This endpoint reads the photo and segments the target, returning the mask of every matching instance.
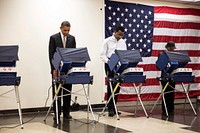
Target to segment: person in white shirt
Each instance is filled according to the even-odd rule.
[[[124,35],[124,27],[118,26],[120,27],[116,27],[115,31],[112,36],[109,37],[104,40],[102,48],[100,53],[100,57],[105,64],[105,72],[107,77],[109,78],[113,78],[114,76],[114,72],[110,71],[109,67],[107,63],[108,63],[109,59],[111,56],[115,51],[116,50],[127,50],[127,47],[125,41],[122,39]],[[114,105],[112,100],[112,98],[108,104],[108,115],[109,117],[113,117],[116,113],[114,107]],[[107,85],[107,101],[111,95],[111,92],[110,87],[111,86]],[[118,93],[119,93],[120,88],[118,87],[116,91],[115,90],[115,94]],[[116,94],[115,97],[115,102],[117,103],[118,96]],[[113,89],[115,87],[116,83],[113,82],[112,85]],[[118,114],[121,114],[119,111]]]

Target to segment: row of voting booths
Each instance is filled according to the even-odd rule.
[[[58,99],[64,96],[58,96],[58,92],[62,89],[66,89],[61,86],[64,84],[79,84],[83,86],[81,89],[75,92],[69,92],[72,94],[80,95],[86,97],[88,108],[88,113],[90,112],[92,116],[93,120],[95,120],[94,114],[91,106],[89,92],[89,87],[93,82],[93,76],[90,75],[90,70],[86,67],[86,63],[91,60],[90,59],[87,48],[57,48],[52,61],[55,69],[61,74],[58,78],[54,79],[55,84],[60,83],[53,98],[52,103],[46,115],[45,121],[50,111],[54,101],[56,103]],[[108,103],[112,98],[116,113],[117,112],[117,107],[114,101],[114,93],[117,87],[119,87],[121,83],[131,83],[136,93],[138,98],[137,103],[139,102],[147,118],[149,117],[140,96],[142,87],[142,85],[146,80],[146,76],[143,69],[138,67],[137,66],[139,62],[142,62],[142,58],[138,50],[115,50],[115,53],[113,53],[108,63],[110,70],[114,72],[115,76],[112,78],[108,78],[108,86],[109,84],[111,89],[112,95],[108,99],[100,115],[104,114]],[[158,58],[156,65],[159,70],[165,73],[165,76],[157,77],[158,81],[167,80],[172,80],[176,82],[180,82],[183,87],[183,93],[185,93],[188,100],[196,116],[196,113],[188,94],[189,90],[189,86],[187,90],[184,85],[185,82],[194,82],[194,77],[192,74],[192,68],[185,68],[186,64],[190,61],[189,55],[185,52],[170,52],[164,51]],[[15,86],[15,90],[18,107],[19,114],[20,118],[20,124],[23,125],[20,102],[19,97],[18,87],[20,82],[20,77],[16,76],[16,72],[7,72],[1,71],[5,68],[14,68],[18,59],[17,52],[18,54],[18,46],[0,46],[0,69],[1,67],[0,76],[0,86],[5,85],[10,85]],[[151,113],[161,97],[165,100],[164,95],[164,90],[161,85],[161,93],[150,112]],[[116,81],[116,85],[113,89],[111,83]],[[82,89],[85,94],[79,94]],[[119,121],[118,112],[116,114]],[[56,109],[57,113],[58,116],[58,109]],[[57,120],[57,124],[59,124],[58,119]],[[177,88],[172,88],[175,90]]]

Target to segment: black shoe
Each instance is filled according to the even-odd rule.
[[[117,112],[119,116],[120,114],[121,116],[121,112]],[[116,112],[115,113],[116,115]]]
[[[64,118],[67,119],[72,119],[72,116],[68,114],[69,115],[64,115]]]
[[[55,115],[53,118],[53,120],[57,120]],[[58,118],[59,122],[60,120],[60,115]]]
[[[112,111],[110,111],[108,114],[109,117],[112,117],[116,114]]]

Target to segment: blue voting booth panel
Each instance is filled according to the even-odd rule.
[[[156,65],[158,69],[164,73],[161,77],[162,80],[168,80],[170,79],[174,81],[175,82],[194,82],[194,78],[196,78],[193,76],[191,71],[185,72],[186,71],[180,72],[176,72],[176,70],[181,69],[179,68],[184,68],[187,64],[187,63],[191,61],[187,52],[185,51],[176,52],[172,52],[164,51],[158,58],[157,62],[156,60]],[[175,70],[176,73],[174,73]]]
[[[52,63],[53,63],[55,69],[60,72],[60,76],[58,80],[62,80],[63,81],[67,84],[91,84],[92,80],[93,80],[93,76],[90,76],[90,72],[81,71],[69,73],[70,69],[80,67],[84,68],[86,65],[87,61],[90,61],[90,58],[88,53],[87,48],[57,48],[55,53],[53,57]]]
[[[19,60],[18,55],[18,49],[19,49],[17,45],[12,45],[14,46],[0,46],[0,66],[1,68],[8,67],[8,68],[11,67],[15,67],[16,65],[16,61]],[[22,77],[17,77],[17,72],[0,72],[0,86],[7,85],[7,86],[12,85],[19,85],[21,78]]]
[[[186,66],[188,62],[190,62],[191,61],[187,52],[185,51],[177,52],[173,52],[165,51],[159,55],[157,62],[156,60],[156,65],[159,70],[164,72],[166,73],[170,73],[174,70],[178,68],[182,68]]]
[[[111,57],[109,61],[108,60],[108,65],[111,71],[112,71],[116,73],[121,73],[126,69],[130,67],[136,67],[139,62],[142,62],[142,59],[139,51],[137,50],[115,50],[115,53],[111,55]]]

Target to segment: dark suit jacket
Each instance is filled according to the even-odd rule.
[[[52,63],[53,56],[56,51],[56,48],[59,47],[63,48],[63,45],[61,35],[62,34],[59,33],[55,34],[50,37],[49,44],[49,59],[51,67],[51,73],[53,73],[54,67]],[[67,43],[66,47],[67,46],[66,48],[76,48],[76,44],[75,37],[69,34],[67,37]]]

